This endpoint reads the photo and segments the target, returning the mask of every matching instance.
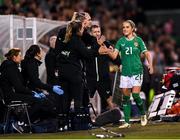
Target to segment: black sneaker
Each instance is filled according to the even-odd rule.
[[[12,125],[13,129],[14,129],[21,134],[24,132],[23,125],[23,124],[18,121],[17,122],[13,122]]]

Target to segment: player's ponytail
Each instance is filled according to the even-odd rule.
[[[82,24],[80,20],[75,20],[71,22],[67,25],[66,31],[65,38],[63,42],[66,43],[70,40],[73,34],[79,34],[81,27],[82,29]]]
[[[66,43],[69,41],[72,35],[72,24],[71,26],[72,22],[70,22],[67,26],[66,31],[65,38],[63,42]]]

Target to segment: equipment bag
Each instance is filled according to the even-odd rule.
[[[103,113],[98,116],[95,120],[95,121],[94,125],[98,126],[102,126],[110,123],[115,123],[119,122],[119,121],[121,118],[121,113],[119,108],[115,108],[115,109],[110,110]]]
[[[58,131],[58,120],[56,119],[50,119],[46,120],[43,120],[37,123],[32,125],[32,131],[35,133],[53,133]]]
[[[86,130],[91,129],[91,120],[89,112],[89,107],[88,109],[86,108],[82,108],[84,109],[80,109],[82,110],[78,112],[70,111],[69,118],[68,130]]]

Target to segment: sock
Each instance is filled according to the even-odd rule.
[[[129,122],[131,111],[130,97],[131,96],[125,96],[124,94],[123,99],[123,106],[124,118],[126,123],[130,123]]]
[[[143,103],[143,100],[140,98],[139,93],[133,93],[132,95],[134,99],[134,101],[135,101],[137,106],[139,110],[141,115],[145,115],[145,111]]]

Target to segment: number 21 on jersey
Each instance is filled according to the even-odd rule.
[[[127,55],[133,54],[132,53],[132,47],[126,47],[125,50],[126,48],[125,53]]]

